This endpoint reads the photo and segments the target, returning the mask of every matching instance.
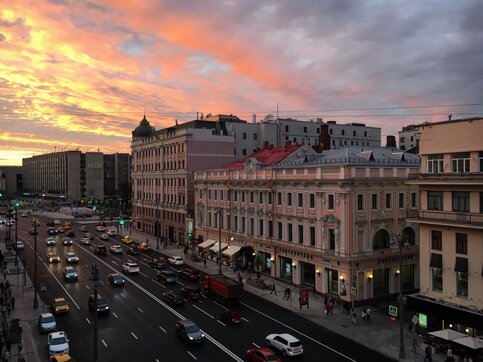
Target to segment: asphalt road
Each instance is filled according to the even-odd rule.
[[[147,264],[148,259],[159,255],[151,250],[135,256],[124,253],[120,256],[110,254],[103,256],[94,255],[92,246],[80,245],[80,238],[85,233],[77,231],[80,224],[73,222],[73,229],[76,234],[73,246],[62,246],[63,234],[58,235],[56,245],[48,247],[45,243],[47,218],[39,217],[41,224],[37,238],[38,258],[38,282],[47,285],[47,291],[39,295],[47,307],[53,297],[64,297],[69,301],[71,309],[69,314],[57,317],[58,328],[66,332],[70,340],[71,354],[79,361],[93,361],[93,315],[89,311],[87,305],[88,296],[93,293],[92,283],[89,279],[92,262],[100,267],[101,280],[105,283],[100,289],[100,294],[109,300],[110,312],[108,316],[98,316],[98,361],[209,361],[244,360],[247,348],[265,346],[265,337],[272,333],[290,333],[301,340],[304,348],[304,354],[296,359],[302,361],[390,361],[386,357],[332,332],[296,314],[249,293],[244,293],[241,303],[236,308],[244,317],[240,326],[225,325],[219,318],[219,314],[225,307],[204,297],[199,301],[186,301],[184,306],[172,308],[161,301],[162,294],[170,289],[179,290],[188,281],[180,280],[173,286],[164,286],[156,281],[156,270]],[[188,346],[174,336],[175,321],[186,318],[195,321],[205,333],[205,339],[200,345]],[[19,253],[21,259],[27,259],[27,269],[33,281],[33,236],[29,235],[30,218],[19,218],[18,238],[26,242],[26,249]],[[126,283],[125,287],[113,287],[106,282],[109,273],[122,272],[121,265],[128,260],[137,261],[142,273],[134,275],[125,275]],[[62,270],[66,264],[64,256],[67,251],[75,251],[81,261],[75,266],[79,276],[78,281],[68,282],[63,279]],[[100,241],[94,223],[85,224],[94,236],[93,244],[110,246],[115,243],[121,245],[120,236],[112,237],[107,241]],[[47,362],[47,336],[38,334],[35,338],[39,351],[45,351],[45,358]],[[61,256],[61,263],[50,264],[47,260],[47,253],[53,251]]]

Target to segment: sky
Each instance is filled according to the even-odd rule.
[[[317,118],[345,123],[356,122],[382,128],[382,136],[396,134],[405,125],[445,120],[450,113],[455,118],[483,116],[483,0],[412,0],[179,0],[167,1],[119,0],[93,1],[71,0],[0,0],[0,165],[20,165],[24,157],[64,150],[99,151],[109,153],[130,151],[131,133],[145,114],[150,123],[158,129],[195,119],[197,112],[217,114],[234,114],[250,122],[255,113],[258,120],[270,113],[305,120]]]

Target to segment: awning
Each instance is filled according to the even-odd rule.
[[[465,258],[456,257],[455,268],[454,270],[457,272],[466,273],[468,273],[468,260],[469,259]]]
[[[466,334],[450,329],[445,329],[436,331],[432,332],[429,332],[428,334],[448,341],[462,338],[467,336]]]
[[[457,343],[463,345],[472,349],[483,349],[483,340],[478,338],[475,338],[467,336],[468,337],[455,339],[451,342]]]
[[[217,242],[213,239],[207,239],[207,240],[203,242],[198,245],[196,245],[200,248],[206,248],[210,247]]]
[[[438,268],[442,268],[442,254],[439,254],[431,253],[430,267]]]
[[[210,248],[210,250],[214,252],[218,252],[220,248],[219,245],[219,243],[216,243],[215,245]],[[221,242],[221,249],[222,251],[228,247],[228,244]]]
[[[221,253],[226,256],[230,256],[230,257],[237,253],[242,248],[236,245],[230,245]]]

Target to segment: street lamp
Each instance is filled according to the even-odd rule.
[[[98,361],[98,325],[97,321],[98,307],[98,288],[104,284],[99,278],[100,273],[99,268],[95,263],[92,263],[91,268],[91,274],[88,280],[92,280],[93,284],[94,293],[93,297],[94,297],[93,319],[94,337],[93,335],[94,340],[93,361],[96,362]]]
[[[14,243],[15,247],[16,247],[18,239],[18,210],[19,202],[17,201],[15,205],[15,245]]]
[[[222,257],[221,238],[221,231],[223,216],[223,209],[221,208],[220,207],[217,213],[219,214],[219,220],[218,224],[219,228],[219,247],[218,254],[219,270],[219,274],[222,274],[222,261],[221,257]]]
[[[403,292],[402,269],[402,250],[403,246],[407,244],[402,237],[396,234],[392,234],[392,238],[393,242],[397,242],[399,251],[399,310],[400,338],[399,355],[399,359],[405,359],[406,357],[404,341],[403,316],[404,316],[403,311]]]
[[[37,218],[34,218],[34,293],[33,308],[34,310],[38,309],[38,299],[37,280],[37,257],[38,259],[37,250]]]

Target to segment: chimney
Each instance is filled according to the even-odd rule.
[[[252,123],[255,124],[256,122],[256,114],[253,114],[252,117]]]
[[[327,124],[321,124],[319,138],[319,143],[318,148],[320,150],[316,152],[320,152],[324,150],[329,150],[330,148],[330,139],[329,128]]]
[[[396,144],[396,140],[395,136],[391,135],[388,135],[386,138],[386,147],[397,147]]]

